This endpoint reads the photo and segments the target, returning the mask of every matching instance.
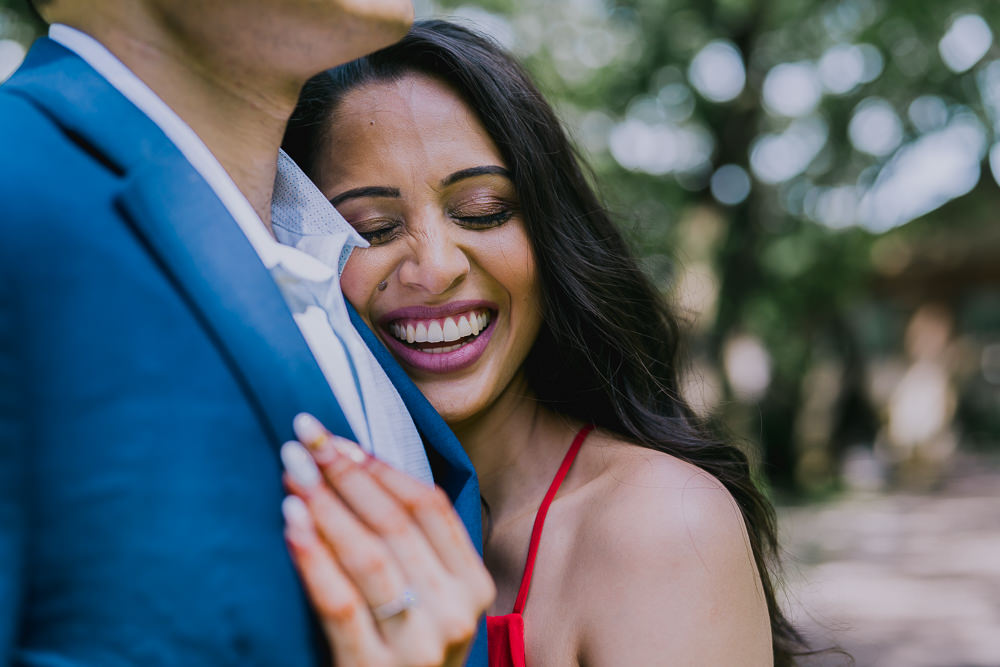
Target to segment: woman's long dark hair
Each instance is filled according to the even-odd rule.
[[[580,161],[554,113],[520,65],[491,40],[447,21],[419,21],[402,41],[373,54],[318,75],[306,84],[285,136],[284,148],[309,174],[313,173],[336,107],[347,92],[367,83],[396,80],[414,71],[444,80],[471,106],[498,147],[512,175],[539,272],[545,317],[540,334],[526,362],[527,381],[539,399],[556,411],[612,431],[641,446],[671,454],[712,474],[729,490],[741,509],[768,605],[776,665],[789,665],[803,643],[778,606],[770,573],[777,567],[777,539],[773,507],[753,483],[748,459],[740,449],[713,437],[701,426],[678,391],[678,323],[634,258],[621,234],[587,182]]]

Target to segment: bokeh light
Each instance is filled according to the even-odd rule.
[[[967,193],[978,183],[980,176],[980,163],[986,152],[986,135],[983,126],[973,114],[964,113],[956,116],[943,129],[926,134],[901,149],[880,172],[877,179],[860,203],[859,217],[862,224],[874,232],[884,232],[931,211],[951,200]]]
[[[741,53],[730,41],[717,40],[708,43],[697,53],[690,65],[688,75],[692,84],[701,95],[708,100],[721,103],[733,100],[743,91],[746,81],[746,73]]]
[[[984,19],[980,16],[973,14],[966,14],[956,18],[938,44],[939,52],[946,66],[955,72],[960,73],[972,68],[988,51],[993,41],[992,32]]]
[[[947,123],[949,114],[946,102],[940,97],[936,95],[921,95],[912,101],[908,108],[908,118],[918,132],[925,133],[939,129]]]
[[[903,137],[902,123],[891,104],[881,98],[868,98],[860,103],[854,111],[848,126],[848,135],[852,144],[858,150],[879,157],[889,155],[902,143]]]
[[[736,205],[744,201],[750,193],[751,187],[750,178],[745,169],[735,164],[728,164],[720,167],[714,172],[710,180],[710,190],[714,198],[720,203],[731,206]]]
[[[726,377],[734,393],[742,400],[750,402],[758,400],[763,396],[770,384],[772,371],[772,359],[767,349],[758,338],[745,334],[731,337],[725,344],[723,355]]]
[[[849,93],[862,83],[865,76],[865,59],[863,50],[856,45],[848,44],[838,44],[825,51],[820,60],[818,66],[819,77],[825,89],[831,93],[839,95]]]
[[[762,135],[755,140],[750,149],[750,164],[755,176],[764,183],[773,184],[782,183],[804,172],[826,143],[828,135],[828,124],[817,115],[792,122],[784,132]]]
[[[762,91],[763,101],[766,109],[775,114],[790,117],[800,117],[812,113],[819,103],[822,93],[818,72],[812,62],[780,63],[770,70],[765,78]]]

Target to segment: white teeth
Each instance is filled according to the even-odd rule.
[[[487,328],[490,321],[490,314],[488,310],[484,312],[463,314],[457,321],[452,317],[448,317],[443,320],[430,320],[422,322],[403,324],[399,322],[390,324],[389,329],[393,336],[408,343],[435,343],[459,341],[464,338],[477,335]],[[457,346],[446,346],[424,351],[432,353],[439,353],[454,350]]]
[[[436,343],[443,342],[444,336],[442,328],[440,323],[432,320],[428,326],[427,335],[427,342],[432,343]]]
[[[451,342],[459,340],[461,338],[458,326],[453,318],[449,317],[445,319],[443,327],[443,342]]]

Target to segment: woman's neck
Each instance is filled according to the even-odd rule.
[[[451,426],[468,454],[477,474],[483,499],[489,507],[493,522],[500,523],[507,517],[517,515],[526,507],[535,508],[551,481],[568,446],[576,425],[569,419],[552,411],[540,403],[529,390],[523,375],[519,375],[489,408],[469,419]]]

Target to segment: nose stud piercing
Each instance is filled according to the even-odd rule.
[[[387,281],[382,280],[377,286],[378,291],[383,291],[387,288],[388,284]]]

